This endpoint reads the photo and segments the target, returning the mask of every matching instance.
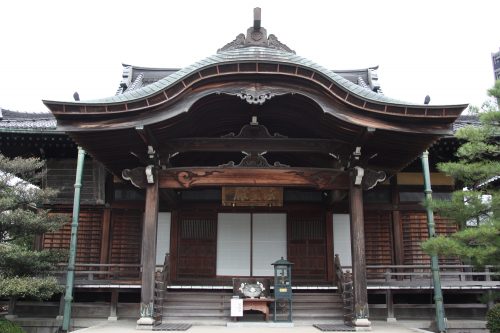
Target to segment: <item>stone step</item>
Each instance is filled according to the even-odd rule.
[[[171,309],[163,312],[163,317],[173,316],[182,317],[218,317],[223,316],[225,317],[230,315],[230,310],[228,309],[223,310],[215,309],[192,309],[188,310],[184,309]]]
[[[217,325],[224,324],[231,320],[230,313],[230,301],[232,297],[232,293],[223,291],[169,291],[165,293],[163,305],[163,322],[185,322],[193,324],[212,325]],[[301,323],[305,325],[316,323],[337,321],[342,322],[344,313],[341,295],[331,291],[325,292],[299,292],[293,294],[293,319],[294,323]],[[246,312],[244,320],[249,318],[254,314]],[[259,313],[257,313],[258,320],[262,319]],[[272,307],[271,309],[271,321],[272,319]]]

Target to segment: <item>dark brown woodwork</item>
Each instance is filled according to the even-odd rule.
[[[392,212],[393,239],[394,241],[394,255],[395,265],[404,265],[403,237],[403,233],[402,228],[401,215],[400,211],[396,210]]]
[[[404,265],[430,265],[430,256],[423,252],[421,245],[422,242],[428,239],[427,217],[425,212],[401,212],[401,216],[403,236],[403,241]],[[436,215],[434,216],[435,224],[435,230],[437,235],[449,235],[455,233],[457,230],[457,225],[442,217]],[[459,264],[460,262],[459,258],[440,258],[440,264]]]
[[[327,276],[327,280],[333,282],[335,278],[334,264],[334,260],[333,231],[333,212],[328,210],[325,217],[326,229],[326,244]]]
[[[367,281],[366,271],[365,242],[364,220],[363,211],[363,191],[361,187],[354,185],[354,178],[350,183],[349,195],[351,222],[351,241],[352,261],[353,277],[354,299],[354,319],[363,319],[368,318]]]
[[[159,188],[182,189],[201,186],[270,186],[311,187],[319,189],[344,189],[348,188],[348,177],[346,172],[338,170],[315,168],[241,168],[234,167],[218,168],[209,168],[194,167],[190,168],[172,168],[158,171],[159,183]],[[143,167],[130,170],[123,170],[123,178],[129,180],[137,187],[144,188],[147,184]]]
[[[145,207],[143,228],[142,241],[142,254],[141,259],[142,267],[141,290],[141,310],[144,306],[149,307],[152,312],[152,307],[154,295],[156,258],[156,253],[157,225],[159,205],[159,193],[158,182],[156,181],[152,184],[148,184],[146,191]]]
[[[270,152],[274,151],[283,152],[299,152],[304,153],[311,152],[328,154],[331,153],[338,153],[341,147],[344,142],[338,140],[316,139],[305,139],[279,138],[246,138],[228,137],[226,138],[197,138],[173,139],[163,143],[160,148],[160,154],[163,155],[178,152],[184,152],[188,151],[195,152],[227,152],[234,151],[261,152],[266,151]]]
[[[180,215],[178,210],[174,210],[171,214],[171,221],[170,244],[170,276],[172,280],[176,280],[177,278],[178,247],[179,241],[178,243],[179,236],[178,238],[179,230],[179,223]]]
[[[112,264],[140,264],[141,246],[142,224],[143,215],[142,210],[136,209],[120,209],[112,209],[111,218],[111,232],[110,249],[109,262]]]
[[[292,270],[293,279],[298,282],[317,281],[326,281],[328,272],[327,269],[327,242],[325,217],[324,213],[319,214],[315,212],[294,211],[287,214],[288,256],[288,260],[293,263]]]
[[[159,147],[159,145],[156,139],[149,128],[146,126],[140,125],[135,128],[138,134],[143,141],[146,146],[151,146],[157,151]]]
[[[78,245],[76,259],[76,263],[99,263],[100,258],[102,227],[102,210],[94,207],[81,207],[79,218],[79,226],[77,243]],[[69,249],[71,230],[71,223],[66,223],[59,230],[49,233],[44,234],[43,239],[43,249]],[[65,209],[54,209],[52,212],[67,215],[68,221],[71,221],[71,208]]]
[[[215,278],[216,272],[217,231],[217,215],[213,213],[203,214],[205,213],[192,214],[184,213],[179,216],[177,230],[177,260],[176,275],[178,279]]]
[[[393,258],[392,244],[391,221],[391,213],[387,211],[366,211],[365,209],[364,214],[365,251],[366,263],[368,266],[373,265],[392,265],[393,263],[392,256]],[[372,269],[370,272],[374,272]]]
[[[117,176],[125,168],[133,168],[146,163],[146,145],[134,126],[147,126],[158,142],[165,143],[182,138],[213,138],[217,140],[226,133],[239,130],[243,124],[247,124],[252,115],[252,109],[239,99],[220,93],[228,90],[236,92],[255,86],[255,82],[238,80],[200,87],[189,93],[183,100],[161,108],[152,108],[146,112],[138,114],[125,114],[119,118],[103,119],[75,116],[75,120],[60,119],[61,124],[71,137]],[[359,112],[347,107],[337,100],[327,98],[311,87],[307,87],[297,82],[278,82],[279,89],[291,93],[275,97],[259,107],[259,122],[265,125],[273,132],[285,135],[298,141],[302,138],[324,140],[332,140],[336,142],[353,142],[368,126],[376,129],[372,137],[362,145],[362,158],[368,158],[366,167],[393,173],[399,170],[413,160],[415,156],[430,145],[441,135],[446,134],[453,119],[436,119],[429,123],[429,119],[402,122],[401,115],[388,118],[365,112]],[[207,152],[187,152],[170,159],[172,166],[212,166],[225,163],[232,159],[219,158],[216,164],[210,164],[211,154],[202,154]],[[329,163],[334,162],[332,157],[324,153],[302,153],[288,152],[294,156],[291,163],[280,158],[279,161],[294,166],[308,166],[308,155],[320,155],[323,159],[313,166],[320,167],[330,167]],[[344,161],[343,150],[350,154],[350,146],[346,144],[332,152]],[[272,84],[261,84],[265,87],[272,87]],[[97,136],[92,131],[100,129]],[[232,152],[220,152],[223,156]],[[281,152],[270,152],[275,155]],[[242,112],[234,112],[235,108]],[[167,155],[162,159],[169,159]]]
[[[403,236],[401,219],[400,212],[398,209],[400,203],[399,200],[399,192],[397,186],[397,181],[395,176],[391,180],[391,201],[393,205],[394,209],[392,212],[392,225],[394,248],[394,265],[403,265],[404,260],[403,243]]]
[[[103,211],[102,226],[101,249],[100,264],[107,264],[109,259],[110,234],[111,220],[111,208],[104,208]]]
[[[72,204],[74,195],[74,185],[76,170],[76,159],[51,159],[47,161],[47,171],[44,177],[43,182],[44,186],[50,187],[58,190],[57,196],[51,199],[51,204]],[[82,184],[80,200],[82,205],[87,205],[104,204],[104,199],[105,170],[102,165],[93,160],[89,159],[85,161],[82,177]]]

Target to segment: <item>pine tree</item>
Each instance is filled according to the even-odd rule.
[[[39,187],[43,176],[44,161],[34,158],[18,158],[10,159],[0,154],[0,298],[22,298],[45,299],[49,298],[61,289],[56,279],[49,274],[56,269],[56,264],[64,259],[64,254],[59,252],[45,250],[37,251],[33,250],[35,236],[58,229],[66,219],[62,215],[51,214],[49,210],[43,208],[43,204],[55,196],[57,192],[51,189]]]
[[[464,190],[455,191],[450,201],[441,201],[435,200],[428,204],[440,215],[451,219],[460,226],[460,231],[448,237],[438,236],[423,243],[423,250],[430,254],[437,254],[443,256],[454,256],[478,266],[489,265],[500,266],[500,189],[498,185],[500,174],[500,111],[495,101],[483,105],[482,109],[474,109],[479,117],[481,126],[468,126],[457,131],[456,136],[463,143],[456,152],[457,162],[438,163],[438,169],[454,178],[459,185],[464,187]],[[500,98],[500,80],[487,92],[491,97]]]

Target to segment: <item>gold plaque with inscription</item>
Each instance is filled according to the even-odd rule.
[[[270,207],[277,206],[283,206],[283,187],[222,187],[222,206],[266,206]]]

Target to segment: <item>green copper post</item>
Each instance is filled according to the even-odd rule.
[[[73,298],[73,293],[74,277],[77,246],[77,237],[80,206],[80,193],[82,185],[82,179],[85,151],[80,147],[78,147],[78,154],[76,174],[76,178],[74,186],[74,196],[73,211],[71,229],[70,250],[67,270],[66,289],[65,288],[63,323],[62,328],[63,332],[68,332],[71,318],[71,305]]]
[[[447,330],[445,319],[445,315],[439,270],[438,258],[437,255],[431,255],[431,269],[434,288],[434,297],[436,313],[436,321],[438,332],[446,332]],[[431,187],[429,166],[428,157],[429,153],[426,151],[422,153],[421,159],[424,179],[424,191],[427,202],[432,201],[432,192]],[[435,224],[433,211],[431,207],[427,206],[426,210],[427,212],[427,219],[429,238],[435,237]]]

